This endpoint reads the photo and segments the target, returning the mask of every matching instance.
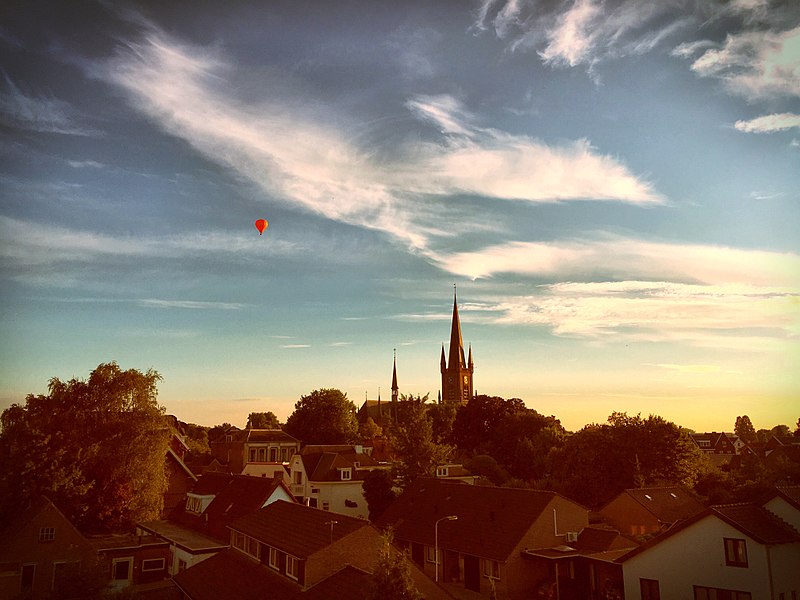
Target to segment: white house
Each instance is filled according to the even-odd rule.
[[[626,600],[775,600],[797,598],[800,591],[800,532],[761,506],[750,504],[736,504],[712,507],[675,525],[666,532],[618,559],[622,563]]]

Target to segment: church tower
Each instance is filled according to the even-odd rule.
[[[399,390],[397,382],[396,363],[396,350],[394,351],[393,364],[392,384],[391,389],[391,415],[392,419],[397,419],[397,408],[399,397]]]
[[[470,346],[467,360],[465,356],[461,333],[460,321],[458,313],[456,292],[454,287],[454,300],[449,349],[449,359],[446,361],[444,345],[442,347],[440,362],[440,369],[442,377],[442,403],[458,403],[465,406],[473,396],[473,375],[474,367],[471,346]]]

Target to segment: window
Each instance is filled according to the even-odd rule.
[[[293,471],[294,484],[298,485],[302,484],[302,472],[300,471]]]
[[[260,543],[256,540],[248,536],[245,536],[245,545],[244,549],[246,553],[255,558],[260,558]]]
[[[746,542],[744,539],[724,538],[726,566],[747,567],[748,565],[746,546]]]
[[[193,513],[200,514],[202,511],[202,499],[198,497],[194,497],[190,495],[187,498],[186,506],[186,510]]]
[[[258,448],[258,462],[266,462],[266,448],[260,447],[262,448]]]
[[[740,591],[715,588],[711,588],[699,586],[694,586],[694,600],[752,600],[751,593]]]
[[[277,455],[278,449],[275,447],[271,447],[269,450],[269,458],[270,462],[276,462],[277,460]]]
[[[323,502],[322,505],[322,509],[326,511],[329,511],[330,509],[329,502]]]
[[[250,448],[249,451],[249,462],[256,462],[257,460],[257,452],[256,448]]]
[[[485,577],[492,579],[499,579],[499,562],[494,560],[483,559],[483,573]]]
[[[123,558],[121,559],[113,559],[112,564],[112,581],[127,581],[131,579],[132,567],[133,558]]]
[[[36,564],[34,563],[32,564],[24,564],[22,568],[20,580],[20,592],[26,592],[32,590],[35,574]]]
[[[711,444],[709,440],[698,440],[698,445],[702,448],[707,448],[711,446]]]
[[[352,469],[348,468],[344,469],[341,469],[340,472],[341,480],[351,480],[352,474]]]
[[[142,562],[141,568],[143,572],[155,571],[159,571],[165,569],[165,559],[161,558],[154,559],[143,559]]]
[[[449,473],[449,468],[447,467],[437,467],[436,472],[436,476],[439,477],[447,477]]]
[[[244,551],[245,545],[245,537],[243,533],[236,531],[231,531],[231,543],[234,547]]]
[[[269,550],[269,566],[274,569],[279,570],[279,562],[278,551],[276,548],[270,547]]]
[[[642,600],[660,600],[659,580],[656,580],[640,578],[640,591]]]
[[[187,562],[183,559],[179,559],[178,562],[178,571],[179,573],[187,569]]]
[[[55,537],[55,527],[43,527],[39,529],[39,542],[47,542],[54,541]]]
[[[435,559],[435,548],[427,545],[426,550],[426,561],[432,563],[436,562]]]
[[[299,563],[298,559],[290,555],[286,555],[286,575],[296,580],[299,578]]]

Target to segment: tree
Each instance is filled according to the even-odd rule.
[[[492,443],[493,433],[498,424],[508,415],[526,410],[522,400],[516,398],[508,400],[495,396],[477,395],[466,405],[459,409],[453,424],[452,441],[462,451],[468,453],[486,453],[492,450]]]
[[[393,533],[389,530],[382,535],[382,542],[373,574],[370,588],[366,596],[367,600],[422,600],[423,597],[416,588],[411,577],[410,566],[406,555],[396,550],[393,545]]]
[[[395,500],[396,496],[394,489],[394,480],[390,471],[383,469],[376,469],[367,473],[362,484],[364,496],[368,506],[369,514],[369,520],[373,521],[382,514],[389,505]]]
[[[14,404],[3,412],[0,418],[0,503],[0,514],[5,514],[39,494],[46,494],[72,522],[85,531],[127,531],[138,521],[157,518],[163,508],[163,494],[166,489],[165,462],[169,432],[163,409],[157,402],[157,383],[162,378],[154,371],[122,370],[113,362],[99,365],[86,381],[74,378],[65,383],[54,377],[50,380],[47,395],[27,395],[25,405]]]
[[[744,443],[750,443],[756,441],[756,431],[748,415],[738,416],[735,423],[734,432]]]
[[[381,435],[382,433],[382,428],[375,422],[373,418],[368,416],[365,422],[359,426],[359,436],[364,440],[371,440]]]
[[[688,435],[676,425],[654,415],[642,420],[640,415],[632,416],[615,412],[608,419],[607,425],[591,424],[569,437],[554,462],[558,467],[559,491],[570,497],[591,507],[603,504],[623,490],[635,487],[637,483],[645,485],[683,485],[691,488],[701,471],[703,455]]]
[[[432,424],[428,416],[424,398],[417,397],[416,399],[407,398],[402,404],[402,413],[398,415],[397,421],[392,423],[389,429],[389,436],[392,447],[399,458],[398,474],[403,481],[403,487],[418,477],[434,475],[436,467],[448,460],[452,450],[449,446],[437,444],[433,441]]]
[[[284,427],[285,431],[305,444],[346,444],[355,443],[358,438],[358,422],[356,416],[356,408],[352,401],[348,400],[346,394],[337,389],[323,389],[312,391],[308,396],[303,396],[295,405],[295,410],[289,417]]]
[[[276,415],[270,411],[265,412],[253,412],[249,413],[246,429],[280,429],[280,424]]]

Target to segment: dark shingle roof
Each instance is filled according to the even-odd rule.
[[[378,462],[367,454],[354,452],[350,446],[350,449],[337,452],[325,452],[309,453],[303,452],[301,456],[309,481],[341,481],[340,469],[352,468],[352,480],[363,479],[366,469],[379,466]]]
[[[592,552],[599,552],[637,547],[638,543],[623,536],[617,531],[613,529],[601,527],[586,527],[580,532],[577,543],[572,544],[575,548],[583,553]]]
[[[753,539],[763,544],[776,544],[796,542],[800,542],[800,534],[788,524],[763,507],[751,504],[730,504],[710,507],[713,511],[723,519]]]
[[[671,524],[683,519],[688,518],[702,511],[705,507],[686,490],[676,486],[656,487],[628,489],[623,492],[628,494],[658,519],[661,523]]]
[[[306,558],[336,541],[363,527],[371,527],[367,521],[293,503],[277,501],[257,511],[244,516],[232,523],[231,528],[250,536],[266,544],[299,558]],[[336,521],[331,535],[331,521]]]
[[[198,479],[189,492],[199,495],[216,495],[222,489],[229,484],[233,477],[231,474],[219,473],[203,473]]]
[[[257,564],[243,556],[236,549],[227,549],[174,576],[173,580],[178,587],[193,600],[283,600],[294,597],[300,591],[300,586],[263,566]]]
[[[306,590],[299,596],[299,600],[363,600],[367,598],[372,580],[371,574],[350,565],[348,565],[336,573]]]
[[[506,560],[516,546],[549,504],[558,495],[554,492],[466,485],[460,482],[422,478],[410,484],[406,490],[378,519],[377,524],[382,527],[393,526],[397,539],[433,545],[436,521],[444,516],[457,515],[459,520],[440,523],[438,530],[440,545],[466,554],[498,560]]]

